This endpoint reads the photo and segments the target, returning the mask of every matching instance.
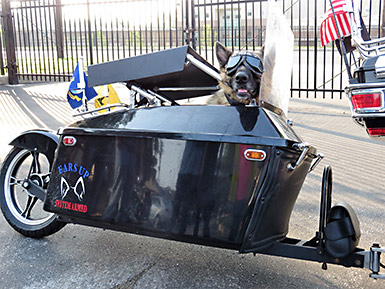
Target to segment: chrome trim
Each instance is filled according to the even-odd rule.
[[[219,73],[207,66],[203,63],[190,54],[187,54],[186,58],[195,66],[200,69],[204,72],[211,76],[217,80],[221,82],[222,80],[222,79]]]
[[[154,96],[158,99],[164,102],[171,104],[172,102],[168,99],[150,90],[148,90],[148,94],[149,93]]]
[[[367,83],[351,84],[345,87],[345,91],[347,92],[351,90],[357,89],[374,88],[380,88],[385,89],[385,82],[381,83],[375,82],[377,83]]]
[[[149,103],[156,106],[160,106],[159,99],[158,101],[157,97],[142,89],[134,85],[131,85],[130,89],[138,93],[144,97],[149,101]]]
[[[324,154],[320,153],[317,155],[317,159],[314,161],[309,170],[308,173],[312,172],[318,165],[322,160],[324,158]]]
[[[112,104],[98,108],[91,110],[83,112],[78,113],[73,115],[73,117],[81,116],[94,113],[95,112],[112,108],[120,107],[124,108],[122,107],[128,108],[129,106],[127,104],[123,103],[114,103],[116,104]]]
[[[202,90],[215,91],[219,89],[219,86],[209,86],[207,87],[166,87],[158,88],[157,91],[200,91]]]
[[[302,142],[304,143],[295,143],[292,147],[298,151],[302,151],[298,159],[294,165],[291,163],[290,162],[287,166],[288,171],[293,171],[302,164],[305,158],[307,153],[310,148],[310,144],[306,142]]]
[[[372,118],[385,117],[385,113],[384,112],[380,112],[374,113],[376,112],[370,113],[360,113],[352,112],[352,118]]]

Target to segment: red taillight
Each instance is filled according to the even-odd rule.
[[[351,98],[354,109],[372,108],[376,108],[381,107],[381,93],[370,93],[366,94],[353,94]]]
[[[385,129],[384,127],[382,128],[367,128],[367,131],[369,135],[374,136],[385,136]]]
[[[74,137],[70,136],[67,136],[63,138],[63,144],[66,146],[74,146],[76,143],[76,139]]]

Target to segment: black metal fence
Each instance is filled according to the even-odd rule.
[[[15,61],[10,64],[8,60],[12,55],[5,52],[4,40],[9,39],[10,35],[4,39],[3,28],[0,36],[1,52],[0,64],[2,73],[6,64],[11,67],[13,63],[17,65],[17,78],[26,81],[69,81],[79,56],[84,57],[84,62],[88,65],[166,49],[187,44],[192,46],[209,61],[215,64],[214,46],[216,41],[220,41],[234,50],[245,49],[252,50],[263,44],[267,10],[267,0],[99,0],[2,0],[3,24],[7,16],[5,1],[9,4],[14,45]],[[295,35],[295,48],[292,83],[292,95],[302,97],[323,96],[340,97],[347,82],[341,58],[332,44],[321,48],[319,36],[319,28],[329,0],[277,0]],[[383,4],[381,0],[362,0],[362,15],[374,39],[382,34],[381,28]]]

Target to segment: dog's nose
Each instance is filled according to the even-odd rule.
[[[238,83],[246,83],[249,79],[248,75],[243,71],[239,71],[235,76],[235,81]]]

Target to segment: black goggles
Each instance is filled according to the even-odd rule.
[[[230,76],[233,75],[242,63],[250,69],[256,74],[262,74],[264,71],[262,60],[258,57],[252,54],[238,54],[230,57],[228,62],[225,67],[226,74]]]

